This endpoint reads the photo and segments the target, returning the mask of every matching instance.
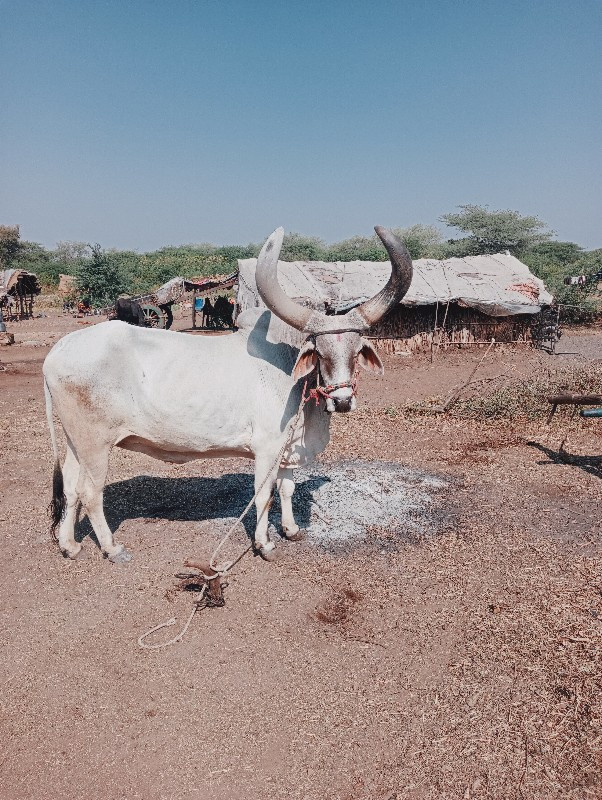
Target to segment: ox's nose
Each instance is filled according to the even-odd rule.
[[[332,396],[328,398],[326,406],[326,411],[332,412],[347,413],[354,410],[356,406],[356,398],[352,395],[340,397],[336,396]]]

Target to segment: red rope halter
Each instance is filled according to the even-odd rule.
[[[352,380],[336,384],[330,384],[326,386],[320,386],[319,382],[320,376],[319,371],[317,372],[318,378],[318,383],[315,388],[310,389],[308,395],[304,395],[307,387],[307,379],[305,383],[303,392],[304,398],[304,402],[314,399],[317,407],[321,398],[329,399],[332,392],[339,389],[348,388],[352,388],[352,397],[357,395],[357,386],[359,374],[359,369],[356,367]]]

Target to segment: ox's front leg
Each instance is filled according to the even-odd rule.
[[[294,474],[292,468],[282,468],[278,470],[277,485],[281,503],[282,529],[283,534],[289,541],[299,541],[304,538],[304,531],[299,528],[294,518],[292,507],[292,499],[295,488]]]
[[[255,491],[257,495],[255,501],[257,516],[257,521],[254,540],[254,546],[263,559],[267,561],[276,561],[275,545],[268,539],[268,514],[273,502],[272,494],[278,471],[278,465],[274,465],[272,458],[268,459],[256,457],[255,464]]]

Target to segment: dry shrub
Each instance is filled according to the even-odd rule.
[[[588,394],[599,394],[602,390],[602,365],[588,365],[562,369],[555,372],[548,371],[531,379],[491,386],[484,392],[473,391],[472,396],[461,399],[451,411],[455,416],[477,419],[538,419],[547,415],[551,409],[547,401],[548,396],[569,392]]]
[[[465,388],[462,393],[463,397],[455,402],[446,412],[453,417],[483,421],[498,420],[536,420],[548,416],[551,407],[547,401],[548,396],[569,392],[588,394],[602,394],[602,366],[597,364],[590,365],[565,368],[554,371],[548,370],[529,379],[517,380],[507,376],[481,381]],[[422,416],[437,413],[445,399],[440,397],[429,397],[417,403],[402,405],[399,409],[400,414],[410,416]],[[391,408],[384,413],[391,414]]]

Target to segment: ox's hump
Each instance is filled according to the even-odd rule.
[[[241,313],[237,318],[236,323],[240,332],[246,337],[250,337],[256,342],[263,341],[273,344],[286,344],[297,349],[301,347],[306,338],[306,334],[298,331],[290,326],[268,310],[264,308],[251,308]]]
[[[239,314],[236,319],[236,325],[239,331],[243,333],[249,333],[259,325],[267,330],[269,323],[270,312],[266,313],[266,309],[262,308],[250,308]]]

